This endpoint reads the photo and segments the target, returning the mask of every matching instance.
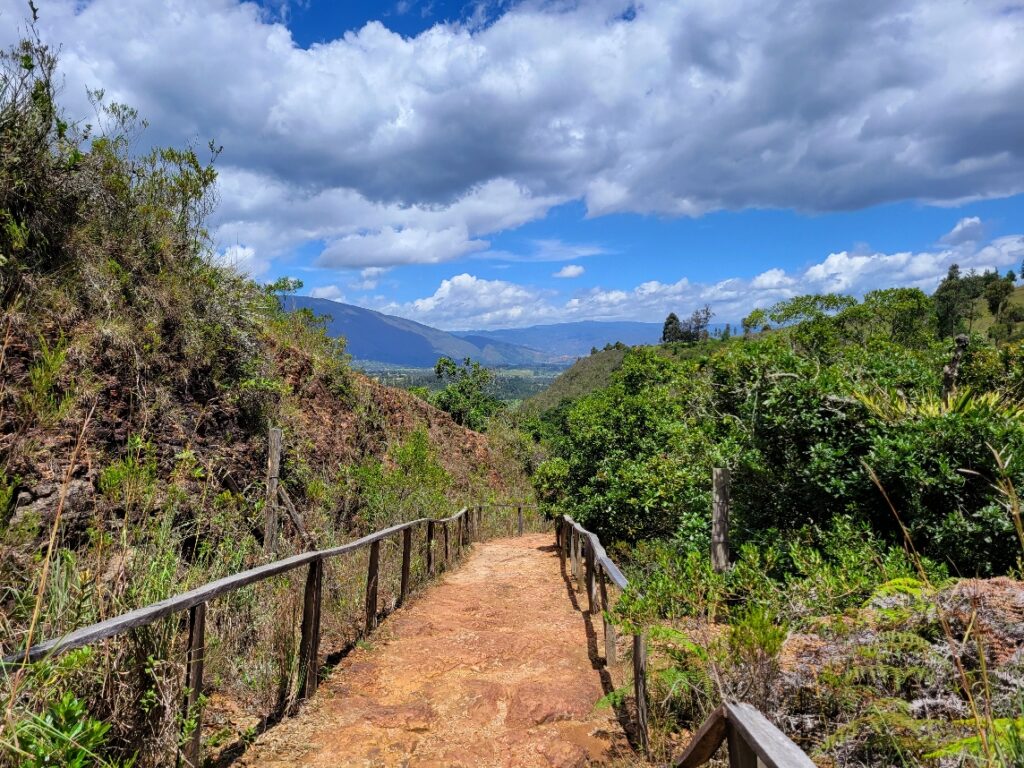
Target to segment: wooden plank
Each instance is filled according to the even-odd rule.
[[[412,528],[406,528],[403,532],[403,544],[400,595],[399,600],[399,605],[404,605],[408,596],[410,584],[411,555],[412,551]]]
[[[569,552],[571,569],[570,570],[572,578],[576,578],[578,563],[577,564],[578,549],[577,551],[578,534],[574,527],[570,532],[570,548]]]
[[[171,614],[190,609],[199,604],[249,585],[290,571],[316,560],[340,556],[385,539],[407,528],[426,522],[430,525],[445,524],[456,519],[465,512],[465,508],[453,516],[437,520],[419,519],[378,531],[345,544],[323,550],[302,553],[216,580],[183,593],[149,605],[73,631],[62,637],[49,640],[3,658],[3,665],[9,665],[36,661],[52,654],[57,654],[85,646],[139,627],[146,626]]]
[[[312,696],[318,685],[318,677],[319,667],[318,658],[322,596],[323,560],[315,560],[310,563],[305,586],[299,653],[299,672],[297,686],[297,698],[301,700]]]
[[[597,578],[599,566],[597,559],[597,552],[595,548],[592,554],[591,570],[590,575],[588,596],[591,607],[591,614],[596,614],[602,610],[598,590]],[[591,538],[596,541],[597,537],[591,534]]]
[[[643,634],[633,635],[633,657],[634,689],[637,719],[636,724],[637,739],[642,752],[646,755],[649,751],[648,716],[647,685],[646,677],[647,663],[647,657],[646,640]]]
[[[610,609],[607,591],[606,578],[604,568],[599,568],[599,591],[604,633],[605,657],[606,666],[615,664],[617,660],[616,635],[616,631],[614,625],[609,619],[609,613]]]
[[[814,764],[804,752],[761,713],[751,705],[743,703],[726,703],[725,706],[730,726],[734,727],[738,735],[752,749],[763,764],[768,768],[814,768]]]
[[[559,553],[561,573],[565,574],[566,564],[566,546],[565,542],[567,529],[564,519],[559,518],[556,524],[556,544]]]
[[[435,523],[429,520],[427,524],[426,545],[426,565],[428,578],[432,578],[435,573],[435,568],[433,547],[434,539],[434,529]]]
[[[365,617],[365,631],[368,636],[377,625],[378,592],[379,572],[380,542],[376,541],[371,544],[370,549],[367,577]]]
[[[577,535],[577,561],[576,592],[584,592],[586,588],[586,560],[588,549],[586,539],[583,535]]]
[[[710,760],[726,738],[728,727],[726,711],[724,706],[719,706],[704,722],[692,738],[682,753],[671,762],[677,768],[697,768],[704,765]]]
[[[711,558],[714,570],[719,573],[728,570],[730,563],[729,535],[730,497],[730,471],[726,468],[713,468],[713,500],[712,523]]]
[[[623,590],[627,588],[628,581],[617,566],[607,555],[596,536],[594,536],[595,548],[598,554],[596,560],[606,571],[610,580],[619,588]],[[578,534],[591,536],[592,534],[573,520],[569,515],[563,515],[562,518],[570,529]],[[572,550],[570,546],[569,555],[572,556]],[[569,535],[571,540],[572,534]]]
[[[201,761],[201,709],[199,702],[202,691],[205,654],[205,636],[206,602],[191,607],[189,619],[189,642],[186,660],[185,698],[183,708],[183,722],[193,717],[194,727],[187,740],[181,748],[181,764],[189,768],[199,768]]]
[[[745,741],[743,737],[732,722],[728,722],[727,728],[729,768],[758,768],[758,759],[756,753]]]
[[[278,488],[279,498],[283,502],[288,513],[308,550],[315,549],[315,543],[313,538],[306,528],[303,517],[298,511],[289,496],[283,484],[279,484]]]
[[[268,438],[268,455],[265,504],[264,553],[272,556],[277,553],[278,524],[278,509],[277,504],[279,477],[282,442],[282,430],[278,428],[270,428]]]
[[[617,565],[606,556],[600,559],[601,564],[608,574],[610,580],[621,590],[625,590],[628,586],[628,581],[619,569]]]
[[[596,585],[594,556],[595,554],[592,546],[588,540],[586,548],[585,573],[585,587],[588,601],[587,612],[591,615],[597,614],[598,606],[595,590]]]

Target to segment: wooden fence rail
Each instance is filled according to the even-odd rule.
[[[474,540],[484,537],[483,512],[485,506],[498,508],[513,507],[518,509],[517,529],[523,533],[522,510],[531,504],[481,505],[464,507],[452,516],[441,519],[423,518],[389,527],[340,546],[305,552],[216,580],[186,592],[85,627],[3,658],[2,666],[26,664],[92,644],[150,624],[177,613],[188,611],[188,643],[185,668],[185,693],[183,705],[183,722],[191,717],[195,728],[181,749],[180,763],[191,768],[200,764],[200,721],[199,702],[202,689],[206,644],[206,608],[209,600],[308,565],[300,632],[296,701],[307,698],[315,692],[318,683],[319,653],[324,564],[326,560],[369,547],[366,590],[364,630],[367,635],[377,626],[381,542],[402,533],[401,585],[397,605],[404,603],[409,594],[413,529],[426,525],[426,578],[436,575],[438,559],[434,551],[436,526],[441,526],[443,542],[442,564],[447,564],[455,553]],[[450,542],[449,528],[456,528]],[[272,465],[268,474],[276,473]]]
[[[813,768],[814,764],[804,752],[755,708],[746,703],[725,703],[706,720],[685,750],[671,764],[685,768],[697,768],[708,763],[724,741],[728,742],[730,768]],[[616,659],[616,629],[609,619],[608,580],[621,590],[628,588],[628,581],[617,566],[608,556],[597,536],[565,514],[556,520],[556,540],[563,570],[569,578],[577,580],[581,591],[587,594],[587,612],[592,615],[600,612],[603,617],[606,664],[614,663]],[[632,639],[633,682],[636,707],[636,733],[640,748],[646,753],[649,749],[647,683],[647,655],[646,636],[637,633]]]

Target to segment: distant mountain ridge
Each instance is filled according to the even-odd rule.
[[[589,355],[593,348],[603,349],[605,345],[620,342],[629,346],[655,344],[660,342],[663,324],[627,321],[580,321],[507,329],[455,331],[454,335],[467,339],[489,339],[533,349],[548,355],[554,360],[562,360],[569,362],[578,357]]]
[[[520,366],[573,363],[576,358],[589,355],[592,348],[602,348],[617,341],[630,345],[659,343],[662,327],[661,323],[587,321],[533,326],[526,328],[448,332],[407,319],[352,305],[320,298],[290,295],[282,297],[283,306],[290,311],[302,308],[330,317],[326,329],[331,336],[345,336],[348,350],[355,360],[411,367],[432,367],[441,355],[459,359],[470,357],[488,366]]]
[[[411,367],[432,367],[441,355],[459,359],[470,357],[486,365],[518,365],[541,364],[547,362],[545,355],[537,351],[493,339],[468,340],[438,329],[406,319],[343,303],[305,296],[286,296],[281,298],[285,309],[291,311],[302,308],[308,309],[319,315],[328,315],[327,332],[333,336],[345,336],[347,351],[358,361],[372,361]]]

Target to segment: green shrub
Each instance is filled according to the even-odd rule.
[[[435,373],[438,380],[445,383],[445,387],[431,396],[431,402],[437,407],[449,413],[458,424],[477,431],[484,431],[490,418],[499,412],[504,407],[500,400],[492,394],[494,374],[469,358],[465,358],[461,366],[449,357],[441,357],[435,367]]]
[[[8,750],[17,754],[21,768],[50,768],[55,765],[67,768],[91,768],[95,766],[131,766],[135,760],[109,762],[102,756],[110,725],[90,717],[83,703],[70,692],[65,692],[61,698],[53,700],[41,715],[27,714],[16,725],[13,745],[8,745]]]

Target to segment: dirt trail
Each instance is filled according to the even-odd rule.
[[[343,660],[299,716],[264,733],[239,762],[245,766],[433,766],[583,766],[604,764],[631,751],[611,709],[593,707],[602,694],[602,669],[589,658],[586,624],[569,597],[550,534],[535,534],[477,544],[464,563],[387,620],[368,648],[358,648]]]

